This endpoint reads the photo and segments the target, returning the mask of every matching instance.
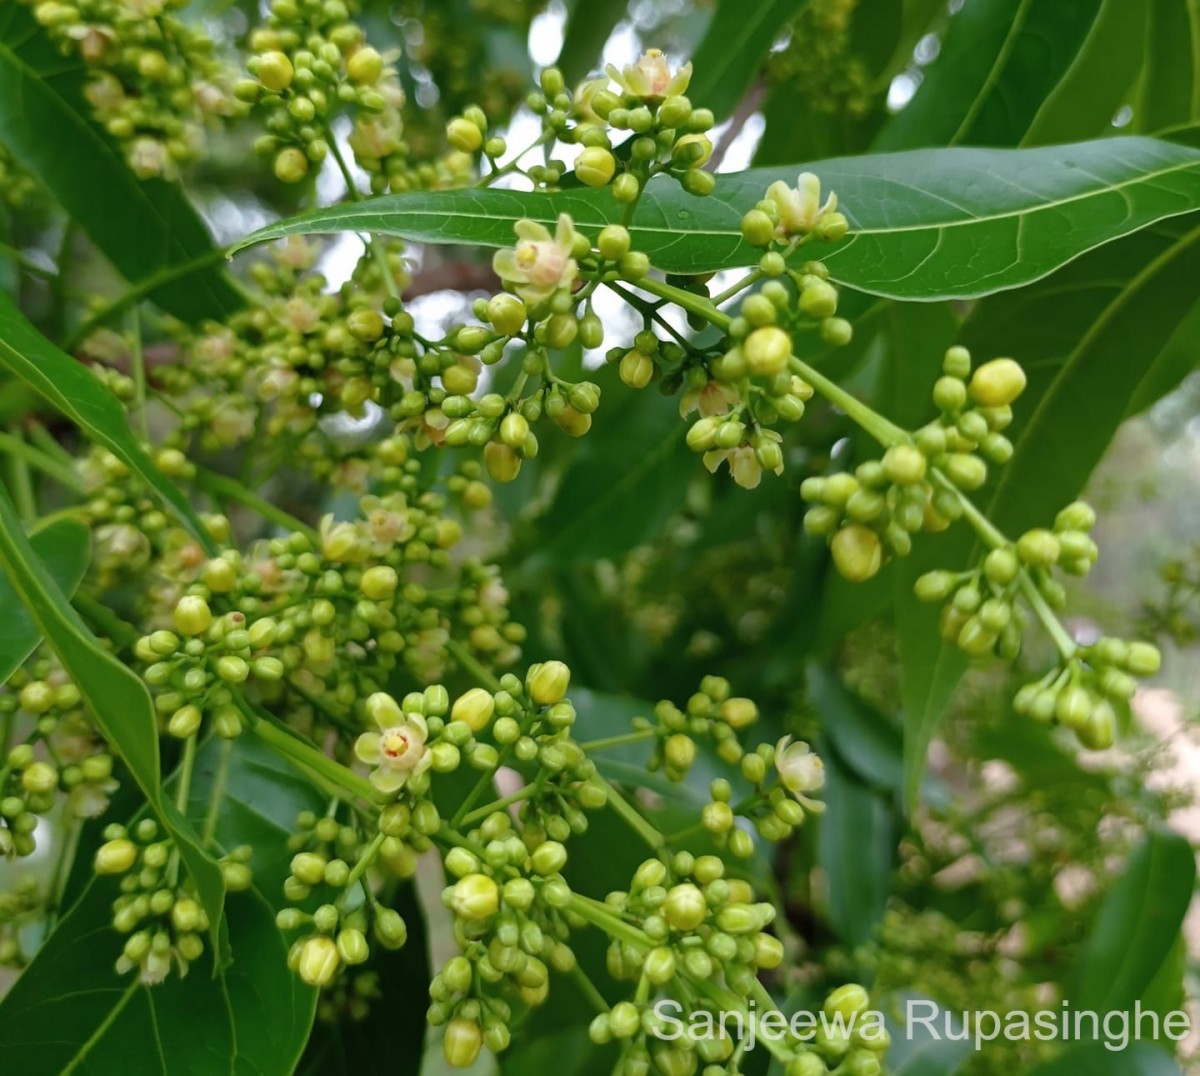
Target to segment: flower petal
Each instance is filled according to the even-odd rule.
[[[371,772],[369,776],[370,781],[377,790],[385,794],[391,794],[400,790],[407,780],[408,774],[403,772],[386,767],[381,767]]]
[[[370,765],[378,764],[381,757],[380,745],[381,737],[379,733],[371,732],[365,732],[359,736],[355,744],[355,754],[362,761]]]
[[[542,242],[551,240],[551,236],[547,228],[537,222],[527,219],[517,220],[514,226],[514,231],[519,239]]]

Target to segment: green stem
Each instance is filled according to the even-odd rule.
[[[885,447],[910,442],[909,434],[800,359],[793,357],[789,364],[791,370],[801,377],[825,398],[839,408]],[[652,278],[647,277],[636,281],[637,288],[666,299],[727,332],[732,320],[729,315],[719,310],[711,300]]]
[[[469,826],[486,818],[495,811],[504,809],[516,803],[521,802],[534,796],[540,790],[536,784],[530,784],[511,794],[470,812],[454,822],[455,826]]]
[[[32,523],[37,518],[37,505],[32,483],[28,460],[25,454],[10,454],[8,461],[10,481],[13,499],[22,520],[27,524]],[[25,447],[23,439],[16,435],[10,435],[19,444]]]
[[[235,501],[253,509],[264,519],[290,531],[296,531],[303,534],[316,545],[320,544],[320,535],[318,531],[245,487],[238,480],[207,470],[197,468],[196,480],[198,485],[210,492]]]
[[[16,459],[20,459],[72,491],[82,491],[82,485],[78,477],[70,467],[64,465],[39,448],[26,442],[23,438],[13,433],[0,431],[0,451]]]
[[[757,991],[752,990],[758,1007],[753,1011],[749,1010],[742,998],[719,986],[712,980],[694,978],[685,974],[681,978],[696,992],[704,995],[718,1004],[722,1010],[739,1012],[743,1014],[747,1022],[755,1024],[758,1041],[762,1042],[774,1057],[785,1063],[791,1060],[794,1051],[774,1033],[763,1035],[759,1027],[763,1015],[762,1004],[758,1002]],[[763,988],[762,993],[766,997],[767,1011],[775,1011],[776,1005]]]
[[[179,771],[179,778],[175,804],[180,813],[186,814],[189,799],[196,754],[196,746],[197,736],[193,734],[187,738],[184,744],[184,751]],[[177,885],[181,858],[177,847],[172,849],[167,874],[171,887]]]
[[[120,618],[104,605],[81,588],[72,596],[72,604],[105,635],[114,642],[125,647],[131,647],[139,637],[137,629]]]
[[[710,301],[717,306],[757,283],[764,275],[761,269],[755,269],[721,293],[710,297]]]
[[[332,785],[351,795],[374,803],[376,796],[374,786],[367,780],[284,728],[276,724],[273,718],[255,713],[251,729],[256,736],[285,757],[318,774]]]
[[[642,742],[657,737],[658,729],[649,728],[620,735],[583,742],[578,745],[582,750],[587,752]]]
[[[68,336],[63,345],[63,351],[72,351],[96,329],[106,324],[140,301],[152,292],[165,285],[182,279],[192,274],[222,263],[225,259],[225,251],[217,248],[189,261],[158,272],[138,283],[118,298],[91,316]]]
[[[202,834],[202,845],[206,847],[214,841],[221,807],[224,797],[234,742],[231,738],[223,741],[219,760],[210,796],[210,800]]]
[[[481,686],[494,693],[501,690],[500,680],[473,657],[465,647],[458,640],[451,639],[446,644],[446,650],[460,666],[467,673]]]
[[[131,312],[132,338],[132,350],[131,359],[134,384],[134,410],[138,431],[144,443],[149,441],[149,431],[146,407],[146,370],[141,328],[141,321],[137,305],[134,305]]]
[[[653,948],[653,944],[647,935],[639,929],[621,920],[600,902],[573,892],[567,906],[581,918],[604,931],[612,937],[630,944],[645,951]]]
[[[384,251],[375,234],[367,233],[366,245],[379,268],[387,291],[391,297],[399,301],[401,296]],[[347,187],[348,196],[351,201],[357,202],[362,200],[352,173],[339,147],[335,136],[331,128],[326,127],[326,141]]]
[[[375,860],[386,837],[385,833],[379,832],[363,852],[358,861],[352,869],[345,884],[342,901],[344,901]]]
[[[1050,607],[1026,569],[1022,568],[1019,573],[1017,585],[1034,613],[1051,638],[1063,659],[1069,661],[1077,655],[1078,647],[1056,614]],[[957,499],[962,509],[963,516],[986,544],[992,549],[1008,547],[1013,543],[979,510],[977,506],[944,475],[935,469],[931,475],[932,480],[944,491],[951,492]]]
[[[608,790],[608,803],[619,816],[656,852],[664,848],[664,836],[647,820],[635,808],[611,782],[605,780]]]
[[[589,1002],[598,1013],[607,1013],[610,1007],[604,997],[577,962],[571,966],[571,975],[579,988]]]

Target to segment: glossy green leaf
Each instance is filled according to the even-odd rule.
[[[823,734],[829,739],[840,759],[860,780],[874,787],[892,793],[898,800],[903,788],[902,739],[899,728],[887,717],[875,710],[841,684],[832,671],[813,664],[808,671],[809,702],[821,717]]]
[[[1122,1051],[1112,1051],[1104,1044],[1090,1043],[1072,1047],[1055,1059],[1031,1069],[1030,1076],[1139,1076],[1180,1076],[1180,1065],[1161,1048],[1145,1043],[1136,1043]]]
[[[719,0],[712,19],[692,58],[694,73],[687,91],[689,98],[699,106],[710,108],[719,122],[731,114],[754,80],[772,45],[807,0],[759,0],[749,5],[740,0]]]
[[[1147,0],[1149,11],[1145,67],[1134,108],[1134,121],[1138,130],[1149,132],[1200,122],[1200,0]]]
[[[34,531],[29,537],[30,547],[47,573],[66,597],[72,596],[85,575],[90,555],[90,532],[81,522],[62,518]],[[14,591],[5,574],[0,574],[0,609],[5,610],[0,625],[0,683],[4,683],[35,649],[41,638],[41,633]]]
[[[215,546],[195,511],[178,489],[160,473],[132,435],[122,408],[113,394],[88,368],[54,346],[33,327],[7,295],[0,293],[0,366],[36,391],[61,413],[120,459],[150,487],[183,522],[206,549],[214,552]]]
[[[1030,283],[1094,248],[1153,223],[1200,207],[1200,149],[1135,137],[1028,150],[938,149],[825,161],[811,166],[827,189],[835,190],[853,223],[853,235],[820,255],[836,281],[872,294],[921,300],[973,297]],[[514,243],[512,225],[523,217],[552,225],[558,213],[566,212],[589,234],[620,219],[623,213],[608,191],[571,190],[547,194],[486,189],[393,195],[332,207],[273,224],[250,235],[231,250],[294,234],[370,231],[426,242],[499,247]],[[795,183],[796,166],[723,175],[713,196],[696,200],[668,179],[650,184],[633,218],[634,245],[664,272],[697,273],[753,264],[759,256],[741,240],[740,219],[775,179]]]
[[[1157,356],[1195,304],[1194,281],[1200,277],[1200,219],[1191,219],[1138,237],[1147,255],[1131,262],[1139,267],[1127,280],[1105,281],[1091,275],[1082,276],[1091,290],[1099,289],[1107,298],[1053,374],[1052,383],[1030,394],[1036,405],[1032,411],[1021,411],[1021,424],[1013,424],[1017,451],[1000,476],[988,514],[1001,529],[1013,535],[1051,519],[1058,508],[1078,494],[1128,412],[1129,404]],[[1051,293],[1047,305],[1066,311],[1086,293],[1076,292],[1074,298]],[[1036,356],[1016,355],[1028,362]]]
[[[842,940],[852,948],[869,942],[884,912],[890,891],[898,834],[887,796],[861,782],[834,752],[826,750],[821,753],[825,763],[826,782],[821,795],[826,807],[820,821],[817,843],[817,861],[828,881],[826,915]]]
[[[126,278],[164,308],[185,319],[221,318],[240,307],[240,297],[228,280],[206,228],[177,183],[137,180],[128,168],[118,148],[90,121],[90,109],[82,97],[82,63],[64,59],[37,25],[26,5],[8,2],[0,12],[0,139],[51,191],[57,200]]]
[[[1195,855],[1187,839],[1171,831],[1159,827],[1149,831],[1105,896],[1080,963],[1072,1004],[1077,1010],[1100,1012],[1131,1012],[1153,982],[1176,943],[1191,900],[1196,878]]]
[[[953,1076],[966,1070],[967,1063],[974,1053],[971,1038],[963,1035],[962,1020],[941,1008],[932,1021],[935,1032],[917,1017],[927,1017],[932,1000],[912,992],[904,992],[898,995],[884,999],[880,1006],[885,1015],[885,1021],[892,1038],[887,1056],[889,1076]],[[949,1033],[941,1030],[948,1027]]]
[[[0,1050],[7,1070],[27,1076],[165,1076],[289,1076],[307,1031],[315,998],[286,967],[286,946],[263,899],[253,891],[237,895],[228,905],[229,933],[240,959],[213,979],[202,967],[194,968],[185,980],[174,975],[157,987],[144,986],[136,975],[118,976],[113,967],[123,940],[111,927],[111,902],[118,894],[112,881],[94,884],[62,921],[0,1005]]]
[[[38,630],[56,654],[88,704],[95,722],[110,745],[121,755],[156,814],[172,834],[210,920],[212,938],[220,960],[227,958],[222,916],[224,882],[217,863],[204,852],[188,820],[164,797],[161,784],[157,721],[149,694],[141,679],[108,651],[87,627],[32,549],[6,491],[0,486],[0,567]]]
[[[187,812],[197,825],[204,825],[214,793],[221,796],[214,836],[223,850],[252,842],[255,889],[228,898],[228,921],[235,962],[213,977],[204,966],[194,966],[184,980],[173,974],[161,987],[143,987],[134,976],[118,976],[112,968],[124,942],[111,926],[111,904],[118,891],[114,880],[91,876],[73,905],[0,1006],[0,1055],[28,1076],[70,1073],[104,1076],[117,1071],[133,1076],[290,1076],[310,1033],[317,996],[286,967],[287,944],[276,927],[265,892],[275,897],[287,873],[289,855],[285,842],[301,809],[323,809],[323,799],[281,759],[249,734],[233,743],[211,739],[198,750]]]

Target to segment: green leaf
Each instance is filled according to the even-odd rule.
[[[1135,1003],[1142,999],[1176,944],[1192,896],[1196,878],[1195,854],[1185,838],[1162,827],[1150,830],[1104,898],[1082,957],[1072,998],[1075,1010],[1100,1012],[1133,1012]]]
[[[90,108],[82,97],[82,62],[64,59],[36,23],[26,4],[8,3],[0,15],[0,138],[20,161],[46,185],[73,220],[77,222],[130,283],[141,287],[163,308],[187,320],[220,319],[242,306],[241,300],[224,271],[207,229],[176,183],[136,180],[114,143],[90,121]]]
[[[131,434],[121,406],[108,388],[87,368],[46,340],[29,322],[6,294],[0,292],[0,366],[34,389],[66,417],[119,458],[135,473],[169,506],[207,551],[216,551],[212,539],[187,499],[158,470]]]
[[[233,743],[212,738],[198,749],[187,813],[199,826],[206,819],[213,795],[221,796],[215,836],[222,849],[253,843],[254,889],[228,899],[229,934],[237,961],[214,977],[198,966],[182,981],[175,974],[159,987],[141,987],[135,977],[118,977],[112,967],[124,941],[111,926],[111,904],[118,891],[114,880],[92,876],[79,897],[0,1006],[0,1053],[21,1073],[127,1074],[131,1076],[216,1076],[290,1076],[309,1036],[318,996],[286,967],[287,948],[263,892],[277,893],[288,871],[286,840],[301,809],[323,809],[323,799],[290,766],[248,733]]]
[[[1193,218],[1137,237],[1144,256],[1130,261],[1138,269],[1127,279],[1101,280],[1091,266],[1081,267],[1079,279],[1063,281],[1069,284],[1084,282],[1084,290],[1071,295],[1049,292],[1041,310],[1058,309],[1068,319],[1087,292],[1104,294],[1105,301],[1062,362],[1047,386],[1034,385],[1030,394],[1038,402],[1032,412],[1017,407],[1022,422],[1013,424],[1016,452],[1002,472],[989,509],[990,518],[1000,529],[1014,535],[1052,519],[1057,509],[1079,493],[1125,417],[1130,403],[1155,359],[1196,303],[1193,281],[1200,277],[1200,218]],[[984,325],[973,321],[970,338],[982,341]],[[991,324],[1006,309],[998,304],[986,318]],[[1045,357],[1016,352],[1025,363]]]
[[[7,492],[0,486],[0,567],[36,626],[79,689],[105,739],[121,755],[156,814],[171,833],[208,915],[215,954],[223,962],[227,957],[222,916],[224,881],[218,865],[205,853],[188,821],[162,793],[157,722],[150,696],[141,679],[110,653],[86,626],[38,558],[25,535]]]
[[[1105,1044],[1091,1043],[1073,1047],[1052,1061],[1042,1064],[1031,1070],[1030,1076],[1078,1076],[1082,1073],[1092,1076],[1181,1076],[1179,1064],[1158,1047],[1143,1043],[1134,1044],[1124,1051],[1110,1051]]]
[[[995,146],[1046,145],[1099,136],[1111,128],[1111,121],[1137,77],[1142,57],[1128,42],[1143,37],[1148,0],[976,0],[952,18],[937,59],[926,69],[914,99],[890,121],[874,144],[876,149],[901,149],[930,145],[978,144]]]
[[[689,98],[699,106],[710,108],[718,122],[729,116],[752,84],[772,45],[807,0],[761,0],[749,5],[740,0],[719,0],[716,11],[692,58],[694,74],[687,91]]]
[[[72,595],[85,575],[90,555],[90,532],[81,522],[62,518],[34,532],[29,536],[30,547],[48,575],[68,599]],[[5,610],[0,626],[0,683],[4,683],[35,649],[41,638],[40,632],[4,574],[0,574],[0,609]]]
[[[913,1010],[915,1016],[926,1016],[931,1000],[916,993],[907,991],[884,1000],[881,1006],[892,1041],[887,1057],[890,1076],[952,1076],[962,1070],[973,1052],[969,1032],[964,1034],[961,1020],[940,1008],[933,1020],[933,1027],[939,1029],[936,1033],[922,1021],[908,1019],[909,1005],[921,1004],[921,1008]],[[949,1034],[943,1032],[941,1028],[949,1028]]]
[[[811,165],[826,188],[836,191],[853,224],[853,235],[819,253],[836,281],[872,294],[922,300],[975,297],[1035,281],[1091,249],[1159,221],[1200,207],[1200,149],[1142,137],[1025,150],[937,149],[832,160]],[[424,242],[496,247],[513,244],[513,224],[524,217],[550,225],[564,211],[589,235],[620,219],[624,211],[607,191],[566,190],[549,194],[477,189],[392,195],[324,209],[270,225],[236,244],[231,253],[257,243],[296,234],[372,231]],[[661,271],[699,273],[755,264],[759,255],[741,240],[740,219],[775,179],[795,184],[797,166],[724,175],[712,197],[693,199],[667,178],[649,185],[633,217],[634,243]]]
[[[862,781],[893,794],[898,800],[903,788],[902,738],[895,724],[844,687],[831,671],[815,664],[810,666],[808,674],[809,701],[821,717],[823,734],[829,739],[841,761]]]
[[[1099,136],[1112,130],[1112,118],[1128,100],[1131,90],[1141,71],[1143,60],[1140,50],[1129,44],[1145,37],[1148,0],[1104,0],[1086,38],[1070,66],[1043,101],[1022,139],[1022,145],[1046,145]]]
[[[564,563],[617,556],[659,534],[664,523],[683,503],[689,477],[693,474],[696,458],[684,444],[685,426],[679,420],[676,402],[654,393],[632,393],[626,405],[614,410],[611,421],[602,425],[582,442],[580,454],[564,475],[553,504],[538,525],[543,537],[536,552]]]
[[[286,966],[287,947],[263,898],[253,891],[234,896],[228,906],[229,933],[240,959],[213,978],[197,967],[183,980],[176,973],[158,987],[143,986],[136,974],[118,977],[113,967],[123,940],[111,927],[111,902],[117,895],[116,885],[95,882],[63,920],[0,1004],[0,1048],[7,1070],[30,1076],[104,1076],[119,1072],[126,1076],[217,1076],[290,1076],[311,1024],[315,997]]]
[[[611,33],[627,12],[627,3],[623,0],[577,0],[569,15],[562,47],[554,65],[561,70],[568,85],[574,85],[590,73],[600,69],[602,51]]]
[[[1200,122],[1200,0],[1149,0],[1149,17],[1145,66],[1134,111],[1134,120],[1138,130],[1149,132]]]
[[[886,907],[896,853],[897,831],[894,817],[886,796],[862,783],[833,752],[826,750],[821,752],[825,763],[826,783],[821,793],[826,809],[820,820],[817,842],[817,861],[826,876],[828,886],[826,915],[841,939],[853,949],[870,941]]]

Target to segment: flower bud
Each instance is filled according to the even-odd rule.
[[[707,901],[699,888],[691,883],[682,883],[669,890],[662,906],[662,914],[672,929],[679,931],[690,931],[701,925],[708,913]]]
[[[476,124],[462,117],[456,117],[448,123],[446,130],[447,139],[453,147],[465,153],[472,154],[478,151],[483,145],[483,133]]]
[[[201,724],[202,716],[200,709],[192,704],[188,704],[175,711],[168,723],[167,732],[173,737],[180,739],[187,739],[194,735]]]
[[[758,247],[768,247],[775,237],[775,224],[767,214],[759,209],[752,209],[743,216],[741,224],[741,229],[743,237],[748,244]]]
[[[681,733],[677,733],[668,737],[664,745],[664,757],[669,768],[674,771],[685,772],[689,769],[695,759],[696,751],[695,741],[688,735]]]
[[[950,572],[938,570],[926,573],[919,577],[914,584],[914,593],[919,600],[926,602],[936,602],[943,601],[950,596],[957,584],[957,578],[955,574]]]
[[[823,1008],[826,1015],[833,1019],[839,1015],[847,1022],[855,1015],[862,1013],[868,1008],[870,1001],[868,993],[862,986],[855,984],[846,984],[831,993],[826,997]]]
[[[782,962],[784,955],[784,947],[782,942],[771,934],[759,933],[754,937],[754,962],[756,967],[768,970],[778,967]]]
[[[989,361],[976,369],[969,384],[971,396],[983,407],[993,408],[1011,405],[1020,395],[1026,386],[1026,376],[1020,365],[1013,360],[1006,357]]]
[[[317,936],[308,939],[303,945],[297,970],[302,979],[311,986],[324,987],[330,984],[340,968],[341,962],[337,947],[333,940],[324,936]]]
[[[348,965],[355,965],[365,962],[369,956],[369,946],[365,936],[361,930],[350,928],[339,931],[336,940],[336,947],[341,960]]]
[[[902,486],[912,486],[922,481],[925,477],[927,462],[923,453],[918,449],[910,445],[895,445],[887,450],[882,461],[885,473],[889,481]]]
[[[466,875],[456,883],[452,891],[452,906],[457,915],[465,919],[479,921],[486,920],[496,913],[499,905],[499,892],[496,882],[489,876],[479,873]]]
[[[878,536],[873,530],[858,524],[853,524],[841,528],[834,536],[831,545],[832,556],[836,567],[845,578],[855,582],[861,582],[871,578],[878,572],[882,564],[882,545]]]
[[[653,360],[649,355],[637,349],[629,350],[622,358],[618,370],[621,380],[627,385],[636,389],[644,388],[652,379],[655,368]]]
[[[54,766],[48,763],[39,761],[31,764],[21,775],[21,785],[25,791],[36,795],[50,793],[58,788],[58,772]]]
[[[617,160],[609,150],[601,147],[589,147],[581,152],[575,163],[575,174],[580,181],[589,187],[602,187],[609,183],[615,173]]]
[[[1061,553],[1060,541],[1051,531],[1039,528],[1028,531],[1019,538],[1016,545],[1017,555],[1023,563],[1036,567],[1048,568],[1057,563]]]
[[[1128,643],[1128,648],[1125,666],[1128,671],[1136,676],[1143,677],[1149,677],[1157,674],[1161,666],[1161,653],[1158,648],[1151,644],[1138,641]]]
[[[287,147],[279,152],[275,159],[274,170],[276,177],[282,182],[290,184],[299,182],[307,175],[309,164],[306,156],[303,151],[295,147]]]
[[[804,287],[799,296],[798,305],[802,313],[811,318],[822,319],[831,317],[837,312],[838,294],[834,286],[825,281],[816,280]]]
[[[950,481],[961,489],[971,491],[978,489],[987,481],[987,467],[985,462],[976,456],[965,453],[952,453],[946,457],[945,472]]]
[[[532,667],[529,671],[527,682],[527,690],[532,701],[539,706],[553,705],[565,697],[570,681],[570,670],[562,661],[549,661]]]
[[[546,877],[559,873],[567,863],[567,852],[564,846],[556,841],[546,841],[535,849],[531,855],[531,865],[535,873],[541,876]]]
[[[241,684],[249,677],[249,665],[245,660],[234,655],[224,655],[217,661],[217,672],[220,678],[229,683]]]
[[[195,636],[205,633],[211,625],[213,618],[210,608],[203,597],[195,596],[185,596],[179,600],[173,613],[173,622],[177,631],[184,635]]]
[[[378,51],[370,47],[362,47],[351,56],[347,63],[347,73],[352,82],[364,85],[375,85],[383,71],[383,60]]]
[[[314,886],[323,883],[327,861],[325,857],[319,854],[310,852],[303,852],[294,856],[290,865],[290,874],[306,886]]]
[[[483,1035],[479,1024],[472,1020],[458,1017],[449,1021],[446,1027],[443,1043],[444,1054],[447,1062],[454,1067],[464,1068],[472,1065],[478,1056],[482,1045]]]
[[[286,89],[291,85],[294,75],[294,67],[288,56],[282,52],[272,51],[264,54],[258,58],[257,76],[264,87],[272,91],[280,92]]]
[[[407,927],[401,915],[392,908],[377,908],[373,926],[374,934],[378,941],[386,948],[394,950],[402,947],[407,941]]]
[[[631,203],[637,199],[640,189],[639,181],[632,173],[624,172],[615,179],[612,186],[613,195],[616,201],[623,204]]]
[[[790,335],[784,330],[775,326],[764,326],[753,331],[746,339],[742,347],[742,353],[749,371],[756,376],[773,376],[784,371],[792,354],[792,343]]]

